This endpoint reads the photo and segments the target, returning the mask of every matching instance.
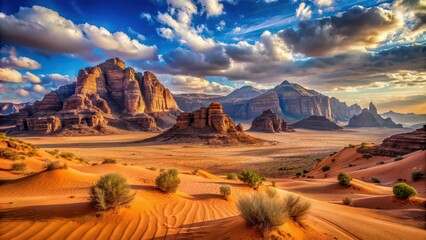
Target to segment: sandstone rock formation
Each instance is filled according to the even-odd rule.
[[[348,123],[347,127],[379,127],[396,128],[400,128],[404,127],[400,124],[397,124],[393,122],[391,118],[388,118],[384,119],[377,113],[377,109],[373,103],[371,102],[369,106],[369,109],[363,109],[361,113],[359,115],[353,116],[349,121],[349,125]]]
[[[190,113],[182,113],[177,116],[177,122],[174,127],[156,137],[146,140],[149,141],[171,142],[182,143],[201,143],[217,145],[222,145],[224,144],[229,145],[242,143],[247,144],[255,144],[264,142],[263,140],[257,139],[250,136],[241,131],[237,131],[235,123],[228,115],[223,113],[222,106],[219,102],[213,102],[206,108],[199,109]]]
[[[330,98],[315,91],[304,88],[302,86],[286,81],[272,89],[267,91],[257,89],[250,87],[243,87],[224,97],[213,97],[208,95],[196,94],[187,94],[177,96],[177,101],[182,110],[191,111],[206,106],[213,101],[217,101],[222,103],[224,111],[234,119],[245,120],[250,120],[261,114],[264,110],[271,109],[279,116],[289,121],[296,121],[314,115],[324,116],[329,119],[341,121],[347,121],[354,115],[361,113],[361,108],[357,105],[348,106],[335,98]]]
[[[343,129],[339,126],[325,117],[323,116],[311,116],[309,117],[304,119],[290,125],[291,128],[300,128],[316,130],[325,130],[330,131]]]
[[[380,145],[369,148],[360,149],[359,151],[365,153],[369,153],[374,155],[378,155],[389,156],[393,157],[405,155],[415,151],[422,150],[426,150],[426,126],[422,127],[412,132],[407,133],[397,134],[385,139]]]
[[[108,118],[120,125],[116,120],[123,121],[139,126],[143,130],[147,131],[158,130],[157,119],[161,120],[162,127],[171,127],[174,123],[170,123],[170,118],[175,116],[180,111],[170,91],[161,84],[152,72],[136,73],[133,68],[126,67],[124,62],[118,58],[113,58],[94,67],[89,67],[79,71],[76,83],[66,85],[45,95],[43,99],[34,103],[31,108],[24,109],[20,115],[16,115],[17,121],[17,129],[40,132],[53,132],[72,125],[82,125],[92,127],[108,124]],[[53,123],[51,117],[56,117]],[[172,114],[159,114],[167,112]]]
[[[8,115],[10,114],[17,113],[22,109],[27,106],[31,104],[29,103],[21,103],[17,104],[8,102],[0,102],[0,115]]]
[[[266,109],[260,116],[257,116],[253,121],[250,130],[253,131],[267,132],[271,133],[280,132],[288,132],[292,131],[288,126],[286,122],[276,114],[270,109]]]

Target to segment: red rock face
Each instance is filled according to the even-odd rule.
[[[279,132],[290,132],[291,130],[292,129],[288,128],[287,123],[276,114],[270,109],[263,111],[262,115],[259,116],[254,119],[251,126],[250,130],[255,131],[268,132],[272,133]]]
[[[177,124],[174,126],[179,129],[184,129],[190,127],[198,129],[204,129],[206,128],[211,129],[218,133],[226,133],[233,128],[235,131],[235,124],[233,120],[227,115],[223,113],[221,104],[217,102],[212,102],[208,108],[202,108],[191,113],[183,113],[177,116]]]
[[[147,113],[164,111],[168,109],[178,109],[178,106],[169,90],[164,87],[155,76],[152,72],[145,72],[141,80],[141,91],[146,103],[146,111]]]
[[[408,133],[397,134],[385,139],[380,145],[374,147],[361,150],[361,152],[369,153],[375,155],[392,156],[390,157],[402,156],[418,150],[425,150],[426,146],[426,127],[424,127]]]

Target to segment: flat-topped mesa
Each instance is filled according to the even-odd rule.
[[[257,116],[253,121],[250,130],[253,131],[267,132],[271,133],[280,132],[291,132],[292,130],[288,127],[287,123],[270,109],[266,109],[260,116]]]
[[[223,113],[222,106],[219,102],[213,102],[206,108],[202,108],[191,113],[183,113],[177,116],[177,122],[174,128],[181,129],[185,129],[191,127],[197,129],[201,129],[210,128],[218,133],[226,133],[231,130],[232,131],[236,131],[236,126],[233,120],[227,115]]]
[[[290,127],[295,128],[300,128],[316,130],[323,130],[328,131],[339,130],[343,128],[339,126],[335,123],[331,121],[324,116],[315,116],[313,115],[290,125]]]

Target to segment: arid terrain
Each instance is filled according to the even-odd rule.
[[[380,143],[384,138],[408,130],[402,129],[359,129],[332,132],[301,130],[296,132],[271,134],[248,132],[253,136],[276,142],[271,144],[251,146],[206,146],[202,145],[145,143],[141,141],[155,134],[129,132],[117,135],[82,137],[21,137],[23,141],[39,146],[34,153],[24,158],[27,168],[24,172],[10,171],[11,160],[0,159],[0,177],[2,181],[0,188],[0,239],[188,239],[258,239],[264,237],[257,231],[246,226],[236,204],[239,197],[256,191],[239,181],[228,180],[223,177],[225,173],[251,169],[264,173],[268,178],[257,191],[266,191],[274,180],[279,194],[298,193],[311,202],[311,208],[302,225],[290,220],[276,230],[282,239],[425,239],[425,179],[413,183],[410,173],[416,170],[425,172],[426,151],[413,152],[397,162],[391,157],[375,156],[366,160],[356,150],[361,142]],[[130,207],[121,208],[116,211],[110,211],[99,216],[89,203],[89,189],[100,176],[108,173],[119,173],[126,177],[136,195]],[[161,169],[175,167],[180,171],[181,183],[176,194],[163,194],[155,188],[154,181]],[[399,200],[392,196],[392,187],[401,177],[417,189],[418,196],[407,200]],[[351,188],[340,188],[335,176],[341,171],[347,172],[353,179]],[[42,170],[45,162],[59,159],[67,164],[69,168],[50,171]],[[227,201],[219,194],[219,187],[226,183],[232,187],[232,195]],[[295,172],[307,168],[309,177],[292,178]],[[117,159],[117,164],[100,164],[107,157]],[[341,200],[348,196],[353,200],[350,206],[343,205]],[[328,163],[333,167],[325,175],[321,168]],[[69,160],[59,155],[65,152],[75,153]],[[373,177],[381,178],[382,183],[376,184],[369,181]],[[326,157],[317,164],[315,159]],[[193,169],[200,169],[197,174],[193,174]],[[357,147],[347,147],[351,143]],[[56,148],[59,154],[53,152]]]

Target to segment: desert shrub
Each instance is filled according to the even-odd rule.
[[[70,160],[74,159],[75,158],[75,154],[70,152],[63,152],[59,154],[59,156],[65,159]]]
[[[81,162],[86,164],[90,164],[88,160],[86,158],[82,157],[78,157],[75,159]]]
[[[179,174],[177,169],[169,169],[169,170],[161,172],[159,176],[156,178],[155,183],[158,189],[159,189],[164,192],[169,193],[175,193],[180,183],[180,181]]]
[[[303,199],[300,195],[292,194],[288,194],[286,198],[285,199],[285,207],[288,213],[288,216],[295,221],[297,221],[300,223],[302,218],[306,215],[311,206],[310,202],[305,199]]]
[[[117,162],[117,160],[113,158],[104,158],[103,162],[101,163],[104,164],[116,164]]]
[[[304,174],[309,173],[309,170],[305,169],[303,171]]]
[[[382,161],[378,162],[377,161],[376,165],[383,165],[385,163]]]
[[[132,193],[131,189],[127,182],[127,179],[121,175],[116,173],[109,174],[103,175],[95,185],[91,187],[90,191],[90,195],[91,203],[96,209],[100,211],[104,211],[110,209],[115,209],[123,205],[128,204],[134,199],[135,193]]]
[[[1,132],[0,135],[0,139],[4,139],[8,137],[7,136],[6,133]]]
[[[424,173],[420,172],[414,172],[411,174],[412,178],[413,181],[417,181],[423,178],[424,177]]]
[[[56,150],[46,150],[46,152],[53,156],[57,156],[55,155],[59,154],[59,150],[55,149]]]
[[[393,186],[393,193],[397,198],[402,199],[408,199],[408,198],[416,196],[417,194],[416,190],[412,187],[405,183],[399,183]]]
[[[63,162],[57,161],[49,161],[45,166],[47,171],[49,171],[59,169],[67,169],[67,164]]]
[[[301,172],[297,172],[295,175],[297,177],[299,177],[303,174]]]
[[[347,174],[342,172],[341,174],[340,172],[337,178],[340,185],[344,187],[348,187],[352,185],[351,184],[350,181],[352,180]]]
[[[349,146],[347,147],[351,148],[355,148],[357,146],[354,144],[349,144]]]
[[[368,159],[372,157],[372,155],[370,154],[363,154],[363,157],[366,159]]]
[[[12,164],[12,169],[10,170],[14,171],[18,171],[22,172],[25,171],[27,166],[26,167],[26,163],[22,162],[17,162]]]
[[[367,148],[369,147],[369,143],[364,142],[360,144],[362,145],[360,146],[362,149]]]
[[[18,160],[23,158],[21,157],[19,153],[8,148],[0,148],[0,158],[2,158],[10,160]]]
[[[195,169],[193,172],[193,175],[198,175],[199,169]]]
[[[239,179],[251,187],[255,189],[256,189],[262,184],[265,179],[264,177],[257,173],[253,171],[247,170],[243,170],[239,176],[238,177]]]
[[[330,166],[326,165],[328,166],[323,166],[322,169],[323,172],[328,171],[330,170]]]
[[[33,149],[27,153],[27,156],[31,157],[39,155],[38,154],[37,149]]]
[[[238,178],[237,174],[233,173],[226,173],[225,175],[226,179],[233,180],[238,180]]]
[[[346,205],[350,205],[352,201],[352,199],[348,197],[345,197],[342,201],[343,204]]]
[[[156,171],[158,169],[155,167],[148,167],[147,169],[152,171]]]
[[[90,164],[93,166],[99,165],[99,163],[95,162],[95,163]]]
[[[403,157],[402,156],[398,156],[394,158],[394,161],[399,161],[403,159]]]
[[[158,171],[163,172],[166,170],[163,168],[162,168]]]
[[[380,183],[380,180],[374,177],[370,179],[372,180],[371,181],[375,183]]]
[[[225,199],[229,199],[228,198],[231,194],[231,187],[228,185],[221,185],[219,189],[221,194],[223,195]]]
[[[238,200],[238,208],[247,225],[250,227],[254,227],[259,229],[263,231],[283,224],[288,216],[288,212],[286,208],[286,203],[284,197],[278,198],[273,198],[269,197],[267,193],[263,192],[255,192],[257,193],[247,195],[242,197]]]
[[[275,188],[276,186],[276,181],[271,181],[271,186]]]

